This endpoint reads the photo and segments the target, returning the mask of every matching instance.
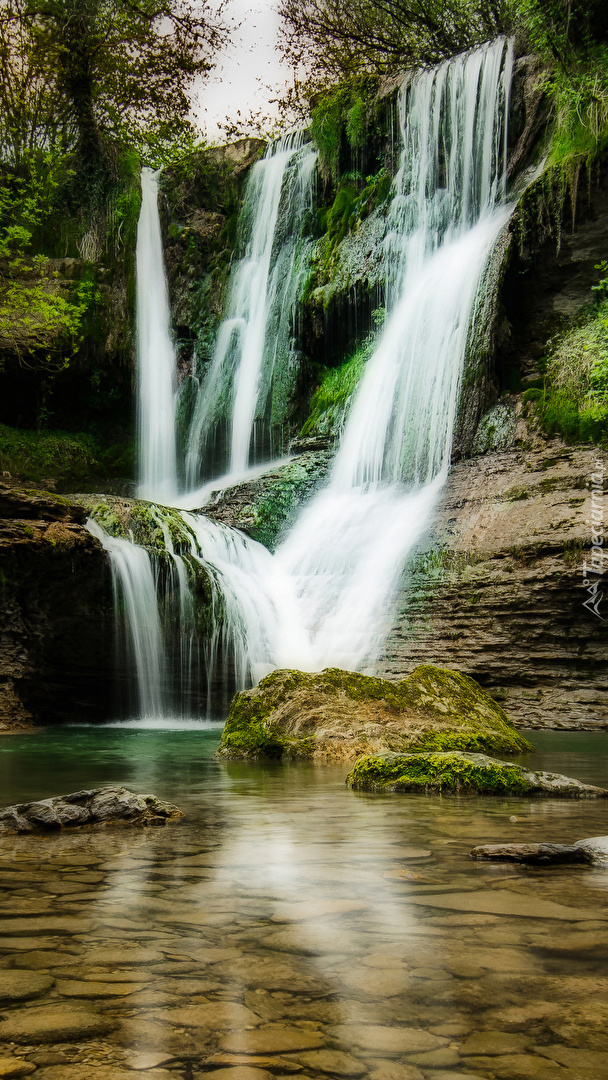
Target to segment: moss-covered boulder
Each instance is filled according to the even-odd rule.
[[[257,687],[234,696],[218,753],[226,758],[261,757],[312,758],[331,761],[354,760],[361,755],[385,751],[466,751],[511,754],[534,749],[514,727],[503,710],[473,680],[458,672],[422,665],[400,683],[331,668],[315,674],[283,669],[269,674]]]
[[[608,796],[608,790],[588,785],[560,774],[530,771],[517,764],[500,761],[483,754],[458,752],[428,753],[423,752],[404,754],[387,752],[359,757],[345,782],[354,789],[384,793],[403,792],[436,792],[477,793],[487,795],[544,795],[591,798]]]

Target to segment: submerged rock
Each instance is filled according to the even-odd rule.
[[[592,863],[608,861],[608,835],[581,840],[572,845],[545,843],[507,843],[476,846],[470,853],[474,859],[491,859],[495,861],[509,861],[530,864],[577,863]]]
[[[400,683],[331,668],[311,674],[293,670],[275,671],[262,680],[257,687],[234,696],[218,753],[225,757],[273,757],[353,760],[361,755],[384,751],[460,751],[518,753],[534,749],[514,727],[505,712],[471,679],[458,672],[422,665]]]
[[[446,792],[506,795],[550,795],[563,797],[595,798],[608,796],[608,790],[584,784],[578,780],[554,773],[529,771],[519,765],[494,759],[483,754],[456,752],[442,753],[418,753],[402,754],[391,752],[364,756],[358,759],[345,781],[354,789],[381,792]]]
[[[138,795],[122,787],[116,786],[81,791],[64,796],[59,796],[25,804],[19,804],[0,809],[0,835],[7,834],[54,830],[81,825],[123,823],[134,825],[158,825],[183,817],[183,812],[173,805],[165,802],[152,795]]]

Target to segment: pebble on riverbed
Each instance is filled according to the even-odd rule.
[[[0,809],[0,835],[7,834],[30,833],[34,831],[55,831],[65,828],[83,825],[125,823],[131,825],[161,825],[185,816],[176,806],[165,802],[152,795],[138,795],[120,786],[83,790],[67,795],[50,798],[24,804],[19,804]]]

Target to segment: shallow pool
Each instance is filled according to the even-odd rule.
[[[159,731],[120,727],[63,729],[1,739],[0,786],[3,804],[114,782],[167,798],[186,810],[184,822],[146,831],[118,827],[0,841],[0,995],[4,998],[0,1030],[7,1053],[36,1066],[35,1080],[124,1080],[131,1076],[267,1080],[271,1077],[363,1077],[372,1080],[456,1080],[461,1076],[595,1080],[608,1075],[608,869],[580,867],[529,868],[476,863],[468,856],[473,845],[508,840],[570,841],[608,832],[608,801],[357,795],[343,785],[346,768],[214,762],[220,728]],[[608,735],[532,732],[536,765],[608,787]]]

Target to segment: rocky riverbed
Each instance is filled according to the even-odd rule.
[[[112,783],[138,772],[138,788],[148,791],[155,773],[159,795],[177,800],[188,814],[178,829],[82,831],[1,839],[0,1066],[5,1077],[31,1074],[35,1080],[134,1080],[139,1075],[156,1080],[253,1080],[355,1078],[366,1080],[456,1080],[464,1075],[512,1080],[590,1080],[608,1069],[607,1005],[608,914],[605,867],[567,865],[546,869],[473,861],[469,853],[477,844],[538,839],[566,843],[606,830],[604,802],[514,799],[470,800],[359,795],[344,787],[344,768],[213,762],[219,733],[78,729],[71,731],[73,754],[61,775],[62,733],[6,737],[3,759],[12,758],[10,793],[18,802],[15,783],[31,784],[39,753],[66,789],[75,768],[90,782],[103,768]],[[579,776],[590,783],[602,779],[598,753],[575,733]],[[538,756],[545,769],[558,760],[545,751]]]

